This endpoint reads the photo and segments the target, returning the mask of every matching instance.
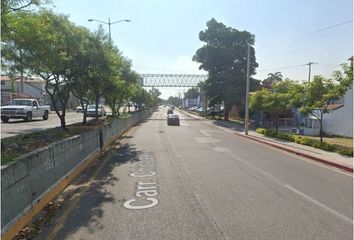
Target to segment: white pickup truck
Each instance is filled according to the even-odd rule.
[[[37,100],[35,99],[14,99],[9,105],[1,107],[1,118],[2,122],[6,123],[11,119],[23,119],[26,121],[30,121],[33,119],[31,118],[41,117],[44,119],[42,120],[47,120],[49,116],[50,108],[50,106],[40,106]]]

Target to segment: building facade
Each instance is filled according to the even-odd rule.
[[[333,106],[329,113],[324,114],[323,119],[323,128],[325,133],[336,135],[344,136],[349,137],[353,137],[353,90],[351,87],[342,98],[338,101],[331,105]]]

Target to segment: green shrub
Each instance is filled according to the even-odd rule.
[[[304,137],[300,136],[293,135],[292,138],[293,142],[300,144],[301,144],[302,140],[302,138]]]
[[[285,133],[281,132],[278,132],[276,136],[278,138],[289,141],[292,141],[292,135],[290,134]]]
[[[266,129],[264,128],[257,128],[256,131],[257,133],[262,134],[264,135],[266,131]]]
[[[335,145],[326,143],[324,142],[320,142],[320,146],[319,148],[326,151],[333,151],[331,152],[335,151],[336,148]]]
[[[272,129],[261,128],[257,128],[256,132],[262,134],[266,135],[264,136],[272,137],[289,141],[304,145],[309,146],[327,151],[335,151],[336,149],[335,145],[322,142],[308,138],[305,136],[298,136],[282,132],[278,132]],[[345,155],[351,156],[353,155],[352,151],[354,151],[351,149],[343,149],[338,151],[338,153]]]
[[[353,149],[339,149],[337,152],[340,154],[353,157]]]
[[[302,137],[301,142],[299,142],[303,145],[312,146],[315,144],[315,141],[306,137]]]
[[[272,129],[266,129],[265,134],[267,136],[272,137],[276,137],[277,135],[277,131],[276,131]]]

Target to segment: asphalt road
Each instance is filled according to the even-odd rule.
[[[166,126],[166,108],[161,108],[152,117],[135,128],[106,159],[101,160],[91,171],[93,176],[91,180],[79,180],[68,188],[73,200],[66,203],[53,220],[50,226],[39,235],[39,239],[176,239],[282,239],[330,239],[352,239],[353,223],[353,188],[352,175],[309,161],[239,137],[231,132],[201,120],[195,120],[179,112],[182,126]]]
[[[21,119],[10,119],[8,123],[1,123],[1,138],[4,138],[20,134],[28,133],[56,127],[60,127],[60,120],[55,112],[51,112],[49,116],[48,120],[44,120],[41,118],[35,118],[30,122],[26,122]],[[67,125],[82,121],[83,116],[82,113],[70,112],[66,112],[66,123]]]

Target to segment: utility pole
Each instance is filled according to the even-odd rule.
[[[23,61],[22,54],[22,50],[21,47],[19,52],[20,56],[20,89],[19,89],[22,94],[24,93],[24,72]]]
[[[309,67],[308,84],[309,82],[310,84],[311,76],[311,65],[316,64],[318,63],[315,62],[310,62],[304,65],[308,65]]]
[[[247,54],[247,64],[246,87],[246,92],[245,109],[245,135],[248,135],[248,131],[249,113],[249,84],[250,66],[250,46],[248,43]]]
[[[109,34],[109,41],[110,45],[112,45],[111,36],[111,25],[110,18],[108,18]]]

